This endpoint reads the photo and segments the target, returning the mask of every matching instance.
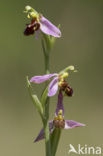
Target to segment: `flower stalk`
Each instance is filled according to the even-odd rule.
[[[49,64],[50,64],[50,47],[49,46],[47,46],[47,44],[46,44],[46,46],[45,46],[45,38],[43,37],[43,39],[42,39],[42,49],[43,49],[43,54],[44,54],[44,63],[45,63],[45,74],[49,74],[51,72],[49,71],[50,69],[49,69]],[[48,43],[46,42],[46,43]]]
[[[61,132],[63,130],[56,128],[53,133],[51,137],[51,144],[52,156],[55,156],[58,146],[60,140]]]
[[[44,128],[45,138],[45,142],[46,156],[51,156],[51,144],[50,140],[49,127],[49,102],[50,100],[48,96],[47,98],[47,90],[46,93],[46,97],[44,101],[41,102],[43,102],[44,114],[44,118],[43,122]],[[45,70],[45,74],[49,74],[50,72],[49,66],[50,62],[50,54],[51,48],[49,36],[48,36],[44,34],[43,33],[42,42],[42,47],[44,56]],[[48,82],[45,82],[45,87],[47,86]],[[45,96],[44,94],[43,96]]]
[[[51,144],[50,140],[49,127],[49,121],[48,123],[49,119],[49,98],[48,98],[46,103],[45,104],[45,111],[44,116],[45,114],[43,122],[44,126],[45,140],[46,156],[51,156]]]

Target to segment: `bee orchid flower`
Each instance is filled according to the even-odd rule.
[[[64,78],[68,77],[69,75],[67,71],[63,71],[65,72],[60,72],[59,74],[55,73],[38,76],[35,76],[30,79],[30,82],[33,83],[38,83],[36,84],[42,83],[46,81],[51,79],[52,78],[53,78],[49,85],[48,90],[48,96],[53,96],[57,93],[58,89],[59,88],[67,94],[65,95],[72,96],[73,92],[73,90],[65,80]],[[73,66],[70,66],[69,65],[68,70],[74,70]]]
[[[27,13],[27,17],[30,18],[31,18],[31,23],[29,24],[27,24],[27,26],[24,32],[24,35],[29,36],[27,35],[31,35],[35,33],[38,34],[38,32],[42,31],[44,34],[50,35],[57,38],[61,37],[61,31],[47,19],[41,14],[39,13],[29,6],[26,6],[25,9],[25,11],[23,12]]]
[[[77,127],[81,127],[85,126],[84,124],[76,122],[77,121],[69,120],[64,120],[64,113],[63,100],[63,96],[62,91],[59,91],[58,98],[57,106],[54,119],[49,121],[49,128],[50,136],[56,128],[63,129],[71,129]],[[44,133],[44,129],[42,129],[37,137],[34,141],[35,142],[37,142],[45,138]]]

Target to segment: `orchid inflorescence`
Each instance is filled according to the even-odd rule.
[[[71,98],[73,94],[73,90],[66,79],[70,76],[70,71],[74,72],[76,71],[74,67],[75,66],[69,66],[65,68],[65,69],[58,73],[50,73],[49,66],[49,58],[52,47],[51,45],[55,43],[55,38],[60,38],[61,36],[61,32],[59,28],[54,25],[40,13],[39,13],[31,7],[30,6],[26,6],[24,11],[27,15],[27,18],[30,19],[30,23],[26,25],[26,27],[24,31],[24,35],[26,36],[35,35],[37,39],[38,34],[42,34],[41,38],[42,42],[42,46],[45,60],[45,73],[44,75],[34,76],[29,80],[27,76],[27,84],[30,95],[35,106],[40,114],[43,123],[43,127],[38,135],[34,141],[35,142],[37,142],[43,139],[45,139],[46,151],[46,156],[55,156],[60,136],[61,130],[64,129],[71,129],[77,127],[81,127],[85,126],[84,124],[71,120],[65,120],[64,117],[64,111],[63,98],[66,96]],[[55,114],[52,120],[49,121],[49,98],[57,94],[58,91],[58,97]],[[40,101],[37,95],[32,94],[32,84],[38,84],[42,83],[45,82],[46,86],[42,93]]]

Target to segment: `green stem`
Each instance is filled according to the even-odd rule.
[[[44,127],[45,139],[45,144],[46,152],[46,156],[51,156],[51,145],[50,141],[49,126],[49,99],[47,96],[46,101],[45,99],[43,106],[44,104],[44,118],[43,123]],[[50,73],[49,70],[49,63],[50,59],[48,58],[50,58],[49,54],[50,56],[50,50],[47,45],[45,47],[45,45],[47,42],[46,43],[44,37],[42,40],[42,46],[44,55],[45,67],[45,72],[46,74]],[[47,82],[46,85],[47,87]]]
[[[49,61],[50,63],[49,59],[50,61],[49,57],[50,59],[50,54],[45,54],[44,58],[45,56],[45,73],[48,74],[50,73],[49,68]]]
[[[54,130],[52,135],[51,138],[51,146],[52,156],[55,156],[59,142],[61,134],[61,129],[57,128],[54,128],[56,129]]]
[[[49,98],[47,98],[47,102],[45,104],[44,117],[44,125],[45,139],[46,152],[46,156],[51,156],[51,146],[50,141],[49,128],[49,121],[48,123],[49,117]]]
[[[46,47],[48,46],[45,46],[45,42],[43,38],[42,40],[42,45],[44,57],[45,68],[45,72],[46,74],[50,73],[49,69],[50,57],[50,49]]]

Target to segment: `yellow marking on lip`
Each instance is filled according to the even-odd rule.
[[[60,109],[58,113],[58,115],[62,115],[63,113],[64,112]]]
[[[58,113],[58,116],[55,117],[54,120],[63,120],[64,119],[62,115],[63,113],[64,112],[60,109]]]

